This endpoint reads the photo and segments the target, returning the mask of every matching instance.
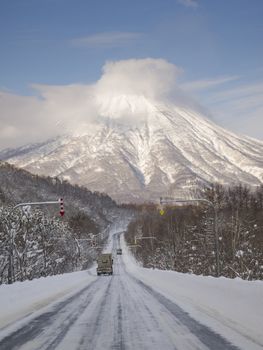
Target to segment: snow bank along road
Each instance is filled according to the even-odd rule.
[[[150,349],[157,350],[167,350],[174,349],[178,350],[197,349],[230,350],[238,349],[257,350],[263,348],[262,344],[256,342],[244,336],[245,344],[242,348],[242,336],[239,337],[239,341],[235,344],[194,319],[173,301],[157,291],[152,285],[147,284],[127,270],[127,257],[114,256],[114,275],[97,277],[94,269],[86,272],[90,278],[88,284],[68,296],[9,326],[4,327],[0,332],[0,350],[7,350],[46,350],[58,349],[63,350],[127,349],[136,350]],[[119,234],[114,234],[112,242],[112,249],[114,253],[120,243]]]

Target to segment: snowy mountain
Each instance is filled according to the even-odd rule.
[[[80,127],[81,132],[64,135],[40,144],[36,144],[12,150],[5,150],[0,153],[0,158],[33,173],[63,178],[70,182],[86,186],[91,190],[107,193],[119,201],[141,201],[154,200],[163,195],[189,196],[200,185],[212,182],[218,182],[224,184],[241,183],[254,186],[263,183],[263,142],[243,136],[238,136],[218,126],[193,109],[177,106],[171,103],[162,103],[136,95],[103,96],[97,98],[100,114],[100,122],[95,125],[85,129]]]

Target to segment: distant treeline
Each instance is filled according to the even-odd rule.
[[[212,202],[217,212],[218,240],[215,240],[214,221],[214,214],[213,207],[208,205],[199,203],[181,206],[170,205],[164,209],[164,214],[160,215],[155,205],[145,205],[139,208],[140,213],[134,221],[130,223],[126,237],[128,244],[134,244],[136,238],[137,247],[131,248],[139,261],[146,267],[174,270],[180,272],[207,275],[216,275],[216,242],[218,246],[220,275],[232,278],[237,277],[250,280],[257,279],[263,279],[263,185],[253,191],[246,187],[241,185],[225,189],[222,185],[215,185],[202,191],[200,197]],[[154,237],[154,239],[143,239],[143,237]]]

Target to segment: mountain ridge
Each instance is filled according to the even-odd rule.
[[[199,187],[213,182],[217,182],[228,185],[240,182],[249,186],[255,186],[263,183],[263,142],[247,137],[241,137],[220,127],[199,113],[188,108],[176,106],[170,103],[161,103],[133,95],[126,97],[122,96],[101,100],[100,122],[96,124],[95,131],[83,129],[79,136],[75,134],[60,136],[38,145],[27,146],[13,151],[0,151],[0,158],[15,165],[26,169],[33,173],[59,177],[74,183],[86,186],[92,190],[108,193],[116,200],[126,202],[155,200],[163,195],[178,195],[186,197],[193,191]]]

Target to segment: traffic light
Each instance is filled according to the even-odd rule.
[[[161,204],[157,206],[157,208],[159,212],[159,213],[162,217],[165,213],[164,206]]]
[[[63,217],[65,212],[64,209],[64,205],[63,198],[60,198],[59,202],[60,200],[60,216]]]

